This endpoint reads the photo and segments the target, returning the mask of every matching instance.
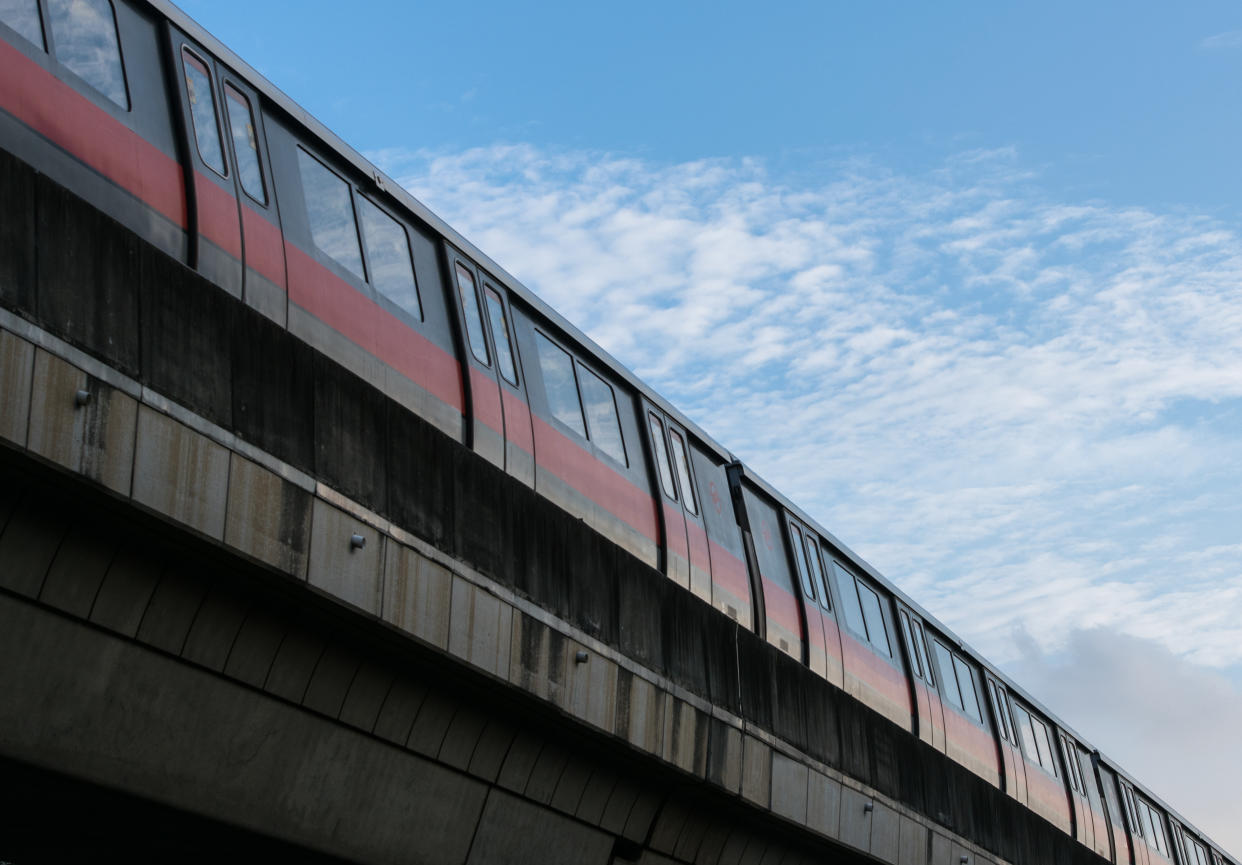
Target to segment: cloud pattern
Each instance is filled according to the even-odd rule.
[[[826,164],[796,184],[754,159],[719,159],[667,165],[597,153],[543,151],[528,145],[499,145],[456,153],[378,151],[371,157],[451,223],[971,643],[1000,663],[1018,656],[1014,630],[1029,633],[1046,652],[1061,648],[1074,628],[1106,627],[1156,641],[1199,665],[1242,666],[1242,443],[1242,238],[1202,213],[1051,199],[1014,150],[968,151],[923,174],[903,173],[862,158]]]

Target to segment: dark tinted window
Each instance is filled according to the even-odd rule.
[[[791,543],[794,553],[796,569],[803,592],[807,597],[814,599],[815,595],[809,579],[808,570],[804,548],[804,543],[801,531],[797,526],[790,524],[790,528],[792,535]]]
[[[941,672],[940,680],[943,684],[942,693],[946,700],[958,708],[962,708],[962,698],[957,683],[956,675],[954,670],[952,652],[940,643],[939,640],[933,639],[932,648]]]
[[[899,611],[899,618],[911,664],[914,669],[915,675],[919,678],[924,678],[924,669],[919,654],[916,652],[913,634],[907,614],[903,611]]]
[[[973,672],[969,666],[958,656],[954,653],[953,661],[964,711],[978,722],[982,723],[982,717],[975,690]]]
[[[627,462],[613,390],[610,386],[589,369],[579,365],[581,392],[587,416],[589,438],[603,451],[624,466]]]
[[[188,99],[190,106],[192,124],[199,154],[206,165],[221,175],[226,175],[226,169],[222,143],[218,123],[210,74],[205,62],[188,50],[183,50],[183,61]]]
[[[650,432],[654,447],[658,472],[663,490],[670,498],[677,498],[664,437],[664,423],[652,413],[649,413],[648,419]]]
[[[421,320],[422,314],[414,277],[408,238],[402,225],[363,196],[358,196],[358,205],[372,286],[407,312]]]
[[[38,6],[36,0],[0,0],[0,21],[7,25],[23,37],[41,48],[45,48]]]
[[[230,85],[225,86],[228,122],[234,147],[238,175],[243,189],[251,198],[265,205],[267,200],[252,109],[248,98]]]
[[[586,430],[574,375],[573,362],[569,354],[537,331],[536,340],[545,391],[551,413],[559,421],[572,429],[585,438]]]
[[[128,100],[114,14],[111,4],[106,0],[47,0],[56,58],[69,69],[122,108],[128,109]]]
[[[854,577],[834,562],[833,567],[840,592],[842,606],[847,626],[851,629],[865,637],[867,632],[862,609],[859,601]]]
[[[682,490],[685,507],[693,514],[697,515],[699,513],[697,501],[691,481],[688,458],[684,441],[678,432],[670,428],[670,437],[673,451],[674,463]]]
[[[1009,720],[1005,711],[1003,711],[1001,702],[995,683],[988,681],[988,689],[993,711],[996,717],[1003,738],[1011,743],[1015,741],[1009,725]]]
[[[299,148],[298,155],[308,220],[315,245],[324,253],[361,279],[365,280],[357,229],[349,184],[309,154]]]
[[[516,369],[510,341],[506,315],[502,299],[496,291],[490,287],[485,285],[485,297],[489,318],[498,356],[498,364],[503,377],[512,384],[517,385]]]
[[[886,656],[891,657],[891,649],[879,598],[875,591],[859,582],[858,589],[864,618],[867,628],[868,638],[872,645]]]
[[[827,587],[822,570],[818,546],[808,533],[806,538],[808,557],[808,561],[811,567],[814,587],[822,606],[826,609],[831,610],[831,602]]]
[[[913,624],[913,630],[915,638],[915,648],[921,659],[927,675],[928,682],[934,687],[936,680],[931,662],[926,650],[926,637],[921,623],[916,620]]]
[[[479,306],[474,277],[470,270],[458,261],[455,267],[457,284],[469,342],[472,353],[481,363],[490,365],[490,359],[483,327],[481,312]],[[572,380],[572,364],[569,372]]]

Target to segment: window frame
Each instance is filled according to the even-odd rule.
[[[110,11],[121,78],[121,85],[124,93],[125,105],[120,103],[90,80],[74,69],[59,55],[57,48],[58,39],[54,22],[55,15],[50,7],[51,0],[39,0],[46,53],[59,66],[70,73],[79,81],[85,84],[95,93],[99,95],[113,108],[128,113],[133,112],[133,100],[128,81],[128,73],[124,47],[122,43],[120,23],[117,13],[116,4],[111,0],[99,0],[107,5]],[[41,14],[46,11],[46,15]]]
[[[489,314],[488,317],[497,354],[497,368],[501,374],[502,378],[514,387],[519,387],[521,377],[518,367],[518,360],[514,347],[514,342],[510,328],[510,317],[507,305],[504,298],[496,287],[489,282],[484,280],[484,304]],[[506,352],[509,359],[512,377],[506,373],[505,365],[501,360],[501,353],[496,334],[497,326],[491,315],[493,307],[490,300],[494,297],[500,312]]]
[[[578,390],[587,432],[586,437],[595,450],[628,469],[628,450],[625,445],[625,439],[616,394],[616,388],[601,375],[579,360],[577,356],[570,352],[574,367],[575,381]],[[583,386],[584,374],[590,376],[608,391],[618,442],[621,452],[620,458],[606,449],[600,443],[600,437],[594,433],[594,425],[585,395]]]
[[[680,501],[678,496],[669,453],[669,446],[664,439],[666,428],[663,419],[657,415],[653,409],[647,409],[648,430],[653,444],[654,456],[660,483],[664,493],[674,501]]]
[[[28,0],[33,5],[35,13],[35,22],[38,29],[38,41],[30,39],[29,35],[17,29],[10,23],[0,18],[0,22],[11,31],[41,51],[50,55],[47,32],[48,28],[45,19],[43,5],[39,0]]]
[[[682,433],[673,427],[671,421],[668,426],[669,442],[673,459],[673,467],[681,488],[683,505],[690,514],[696,517],[700,517],[700,511],[697,499],[690,462],[689,445]]]
[[[267,173],[264,168],[263,159],[263,149],[261,145],[257,113],[249,94],[243,91],[228,75],[222,77],[222,88],[224,92],[224,120],[229,132],[229,138],[233,153],[233,161],[237,171],[238,185],[244,194],[254,202],[265,209],[270,206],[271,197],[268,190]],[[236,139],[232,132],[232,117],[230,105],[230,99],[234,94],[243,102],[248,116],[250,129],[254,139],[254,153],[258,167],[259,181],[263,194],[263,199],[256,198],[246,186],[237,153],[238,149]]]
[[[354,183],[298,141],[296,147],[298,175],[303,201],[303,211],[306,217],[312,245],[316,253],[330,260],[334,265],[364,284],[370,286],[363,247],[363,241],[356,203]],[[354,271],[349,264],[340,260],[320,244],[316,234],[310,210],[310,200],[303,167],[306,163],[301,161],[302,156],[310,160],[343,184],[347,192],[355,239],[361,273]]]

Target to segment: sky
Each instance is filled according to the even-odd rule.
[[[432,4],[185,0],[182,7],[263,74],[438,213],[1085,736],[1233,853],[1242,857],[1242,789],[1224,768],[1242,766],[1242,346],[1242,86],[1242,5],[1236,2],[820,3]]]

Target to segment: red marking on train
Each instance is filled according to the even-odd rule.
[[[529,454],[534,455],[534,443],[529,410],[529,406],[509,389],[502,389],[503,405],[505,416],[505,424],[506,436],[510,442]]]
[[[289,274],[289,295],[291,300],[360,347],[371,353],[448,405],[461,413],[463,406],[462,386],[460,368],[455,358],[382,308],[293,244],[286,242],[285,248]]]
[[[719,515],[722,515],[721,502],[721,498],[718,491],[716,483],[713,481],[709,481],[709,488],[710,498],[713,504],[715,512]]]
[[[474,414],[476,419],[493,430],[503,438],[505,428],[501,405],[501,398],[496,381],[490,373],[471,366],[470,371],[472,387],[472,397]]]
[[[246,204],[242,209],[242,220],[245,239],[245,257],[247,266],[282,289],[287,289],[283,242],[283,238],[279,228],[270,222],[266,217]]]
[[[183,229],[187,225],[181,167],[175,159],[164,153],[8,43],[0,39],[0,107],[135,196]]]
[[[637,487],[627,478],[603,462],[541,417],[532,414],[536,455],[539,465],[652,541],[658,544],[658,533],[656,503],[650,493]]]
[[[750,593],[750,583],[745,563],[717,542],[709,538],[713,583],[730,594],[749,605]]]
[[[237,223],[237,199],[219,187],[211,178],[196,170],[194,174],[194,187],[198,194],[198,229],[203,236],[239,261],[242,257],[241,244],[241,231]]]

